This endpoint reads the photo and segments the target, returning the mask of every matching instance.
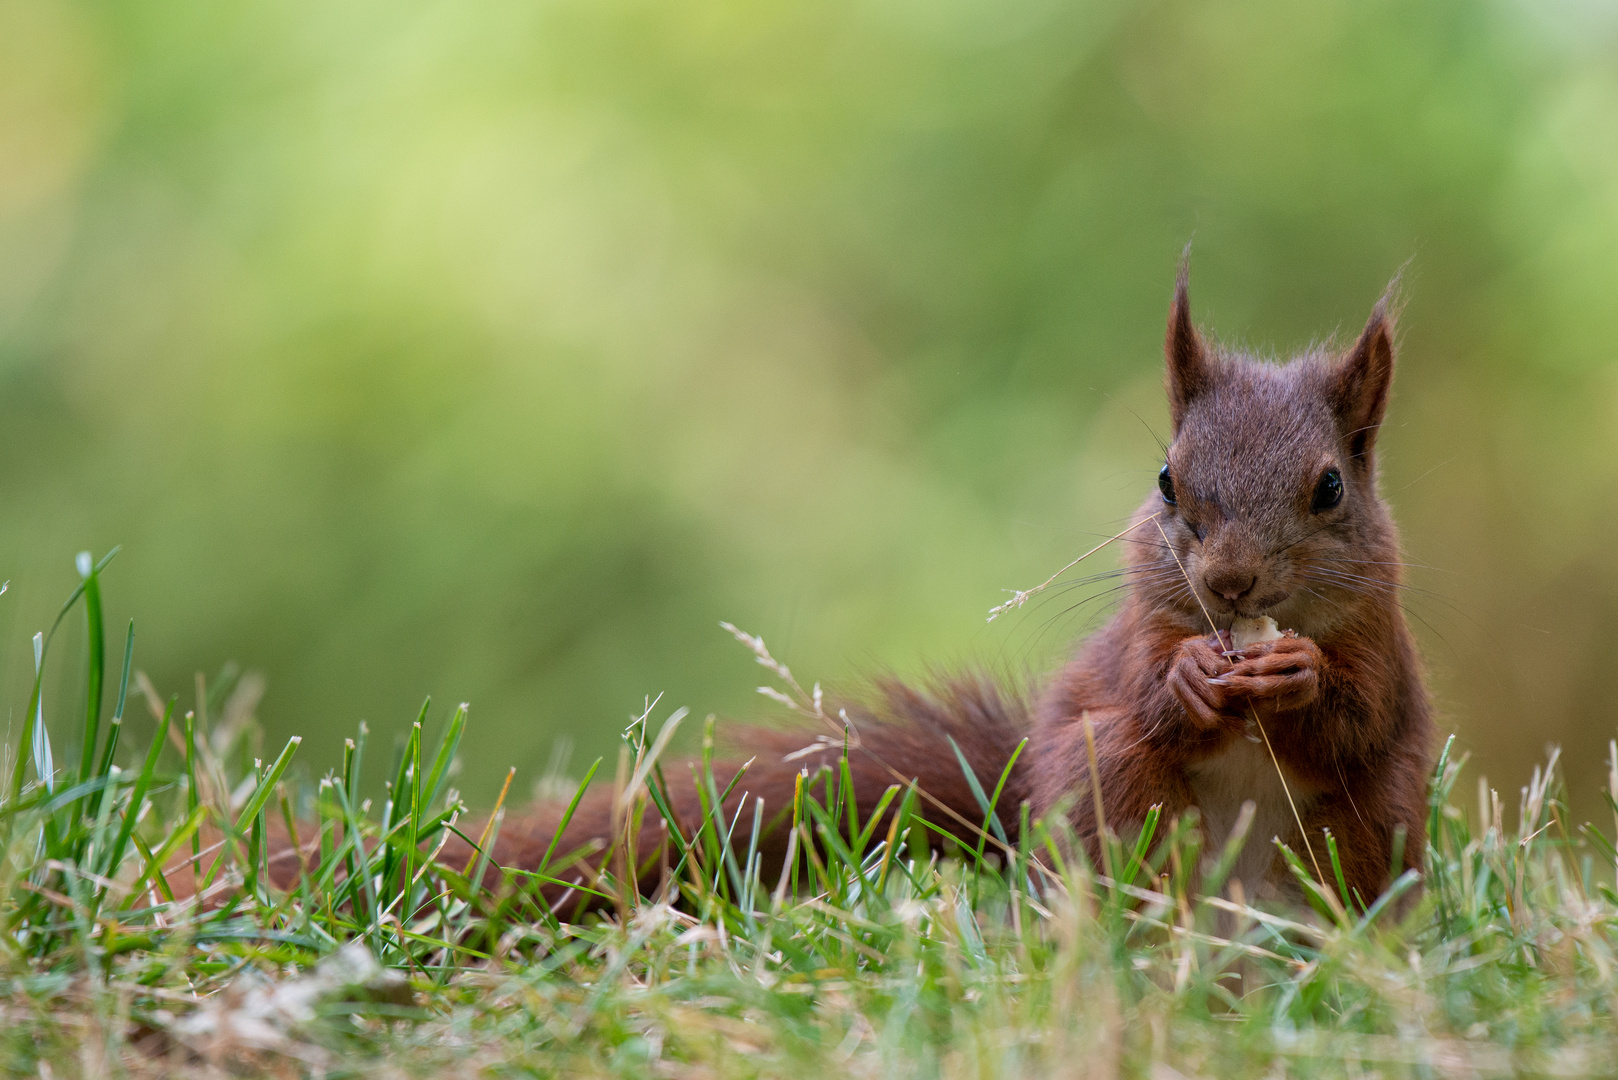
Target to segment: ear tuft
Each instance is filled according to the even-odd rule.
[[[1337,362],[1331,372],[1328,392],[1334,412],[1345,435],[1354,464],[1364,470],[1371,462],[1376,436],[1388,403],[1394,367],[1395,308],[1398,283],[1397,277],[1378,302],[1358,340]]]
[[[1188,293],[1189,261],[1190,248],[1188,244],[1182,257],[1165,340],[1166,388],[1171,414],[1173,431],[1177,434],[1191,402],[1211,387],[1211,372],[1205,345],[1191,321]]]

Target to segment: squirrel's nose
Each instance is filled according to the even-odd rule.
[[[1250,572],[1245,573],[1238,571],[1223,570],[1205,574],[1205,583],[1211,592],[1233,602],[1250,592],[1256,583],[1257,575]]]

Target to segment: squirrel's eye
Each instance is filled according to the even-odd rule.
[[[1158,477],[1158,486],[1164,500],[1168,505],[1176,505],[1175,491],[1172,478],[1167,463],[1161,470]]]
[[[1341,502],[1344,492],[1344,486],[1339,470],[1333,466],[1325,471],[1318,482],[1312,500],[1312,511],[1319,512],[1333,508]]]

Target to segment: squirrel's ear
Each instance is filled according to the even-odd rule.
[[[1391,287],[1377,303],[1364,330],[1352,348],[1337,361],[1330,374],[1329,393],[1334,411],[1345,434],[1354,464],[1364,467],[1369,464],[1377,433],[1387,406],[1394,369],[1394,317],[1390,310],[1395,287]]]
[[[1212,375],[1204,342],[1191,321],[1188,293],[1189,257],[1182,259],[1165,339],[1166,387],[1173,431],[1177,434],[1191,402],[1210,387]]]

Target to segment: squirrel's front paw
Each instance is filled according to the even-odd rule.
[[[1232,719],[1225,711],[1227,692],[1220,677],[1232,669],[1231,663],[1220,650],[1216,639],[1209,637],[1183,639],[1178,645],[1168,673],[1167,685],[1194,724],[1204,728],[1231,727]]]
[[[1285,711],[1299,709],[1313,702],[1318,697],[1320,672],[1325,667],[1325,658],[1314,641],[1302,637],[1286,637],[1250,646],[1228,670],[1211,681],[1225,693],[1227,702],[1260,704],[1268,711]]]

